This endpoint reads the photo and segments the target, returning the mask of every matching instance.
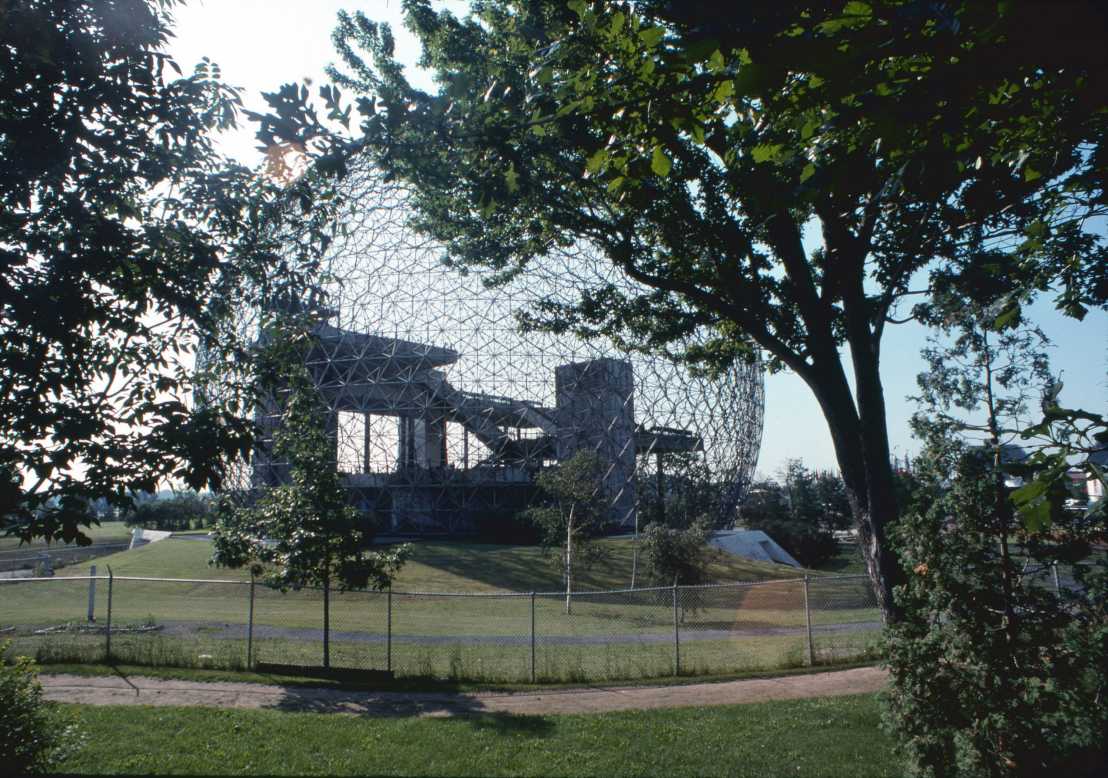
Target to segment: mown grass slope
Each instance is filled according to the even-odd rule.
[[[394,589],[404,591],[458,592],[517,591],[558,591],[562,585],[557,555],[532,546],[512,546],[461,542],[427,541],[414,543],[412,556],[395,581]],[[203,541],[174,538],[101,558],[97,562],[104,571],[109,564],[115,575],[151,577],[247,580],[249,575],[243,570],[232,570],[209,565],[211,545]],[[631,585],[633,561],[632,540],[621,538],[599,541],[606,554],[604,559],[578,574],[576,588],[581,590],[626,588]],[[720,551],[712,551],[711,579],[720,582],[766,580],[797,577],[801,572],[789,567],[752,561]],[[636,585],[641,586],[650,584],[640,565]]]

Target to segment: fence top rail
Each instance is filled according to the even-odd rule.
[[[91,581],[96,580],[135,581],[173,583],[215,584],[249,585],[250,581],[245,581],[229,579],[201,579],[146,577],[98,574],[94,576],[85,575],[81,576],[53,576],[43,577],[9,578],[0,579],[0,584],[13,583],[75,581]]]
[[[437,592],[390,590],[362,590],[363,593],[378,594],[391,594],[395,596],[430,597],[472,597],[495,598],[528,598],[532,596],[543,596],[548,593],[540,592],[522,592],[505,590],[501,591],[469,592],[451,592],[441,591]],[[573,592],[574,596],[579,592]]]
[[[759,586],[777,584],[794,584],[803,583],[804,577],[798,578],[789,578],[757,580],[701,584],[679,585],[678,590],[695,590],[729,588]]]
[[[524,592],[507,590],[480,592],[450,592],[402,591],[393,589],[392,594],[397,596],[474,597],[489,597],[493,598],[502,597],[555,597],[564,598],[567,594],[565,590],[536,591]],[[645,587],[602,590],[573,590],[569,593],[572,597],[596,595],[631,593],[644,593],[660,591],[672,591],[672,586],[661,587]]]
[[[38,577],[8,578],[0,578],[0,584],[17,584],[36,583],[66,581],[87,581],[101,579],[107,580],[108,576],[60,576]]]
[[[804,576],[791,578],[771,579],[690,585],[680,585],[678,589],[702,589],[753,586],[763,586],[775,584],[791,584],[802,583],[806,581],[810,584],[856,580],[868,580],[868,576],[864,574],[849,574],[845,575],[834,575]]]
[[[130,542],[124,541],[122,542],[95,542],[87,546],[81,546],[74,544],[44,544],[40,545],[24,544],[0,550],[0,555],[11,553],[38,551],[44,553],[60,553],[83,552],[89,551],[93,552],[105,549],[110,549],[129,546]]]
[[[72,582],[104,580],[169,583],[208,584],[250,586],[251,580],[174,578],[96,574],[98,575],[9,578],[0,578],[0,584],[18,584],[68,581]],[[427,597],[467,597],[502,598],[523,597],[564,598],[567,594],[564,590],[523,592],[506,590],[481,592],[415,591],[391,590],[391,594],[398,596]],[[803,583],[805,577],[782,579],[771,579],[759,581],[742,581],[694,585],[677,585],[676,590],[692,590],[717,589]],[[569,595],[576,597],[622,594],[636,594],[673,591],[675,586],[665,586],[594,590],[573,590]],[[849,575],[808,577],[809,583],[854,580],[869,580],[863,573]],[[387,595],[390,590],[345,590],[365,594]],[[257,579],[256,584],[279,591],[279,587],[271,587]],[[306,586],[301,589],[318,590],[322,587]]]

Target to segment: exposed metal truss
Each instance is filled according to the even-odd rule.
[[[483,518],[517,513],[533,499],[535,474],[584,448],[596,451],[607,467],[603,485],[614,523],[629,527],[660,512],[679,495],[694,490],[720,523],[726,522],[755,467],[762,432],[764,395],[761,365],[735,365],[720,379],[699,378],[669,359],[618,350],[612,343],[520,329],[516,316],[542,299],[572,301],[583,284],[626,283],[608,263],[584,251],[563,253],[505,285],[488,287],[478,273],[465,274],[444,264],[442,248],[423,240],[406,225],[410,215],[403,189],[364,171],[351,174],[346,184],[342,237],[333,244],[318,285],[329,316],[317,326],[307,366],[331,410],[338,465],[357,505],[394,532],[431,534],[471,532]],[[269,460],[264,439],[251,472],[254,487],[280,481],[280,467]],[[269,434],[281,420],[272,408],[257,415]]]

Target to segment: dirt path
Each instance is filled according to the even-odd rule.
[[[719,705],[876,692],[884,687],[887,676],[884,670],[869,667],[816,674],[725,682],[653,687],[588,687],[531,692],[474,693],[470,694],[374,692],[230,682],[193,682],[140,677],[91,677],[61,674],[40,676],[47,699],[64,702],[101,705],[125,704],[260,708],[383,716],[450,716],[477,713],[558,714]]]

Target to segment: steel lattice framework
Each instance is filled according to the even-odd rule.
[[[737,364],[719,379],[699,377],[666,358],[619,350],[612,343],[520,329],[516,314],[543,300],[572,301],[583,286],[614,281],[626,285],[609,263],[585,251],[564,252],[506,284],[489,287],[479,273],[465,274],[444,264],[444,251],[411,231],[404,189],[364,170],[353,172],[345,182],[340,234],[325,261],[317,293],[327,310],[316,328],[307,366],[330,410],[338,466],[357,506],[376,517],[383,529],[397,533],[453,534],[473,531],[485,517],[513,515],[534,500],[536,473],[586,448],[596,452],[605,466],[603,485],[614,524],[629,528],[669,510],[708,512],[719,523],[727,522],[756,465],[762,430],[764,399],[762,365]],[[254,488],[279,481],[281,468],[268,457],[268,442],[281,417],[274,407],[257,412],[265,433],[250,474]]]

